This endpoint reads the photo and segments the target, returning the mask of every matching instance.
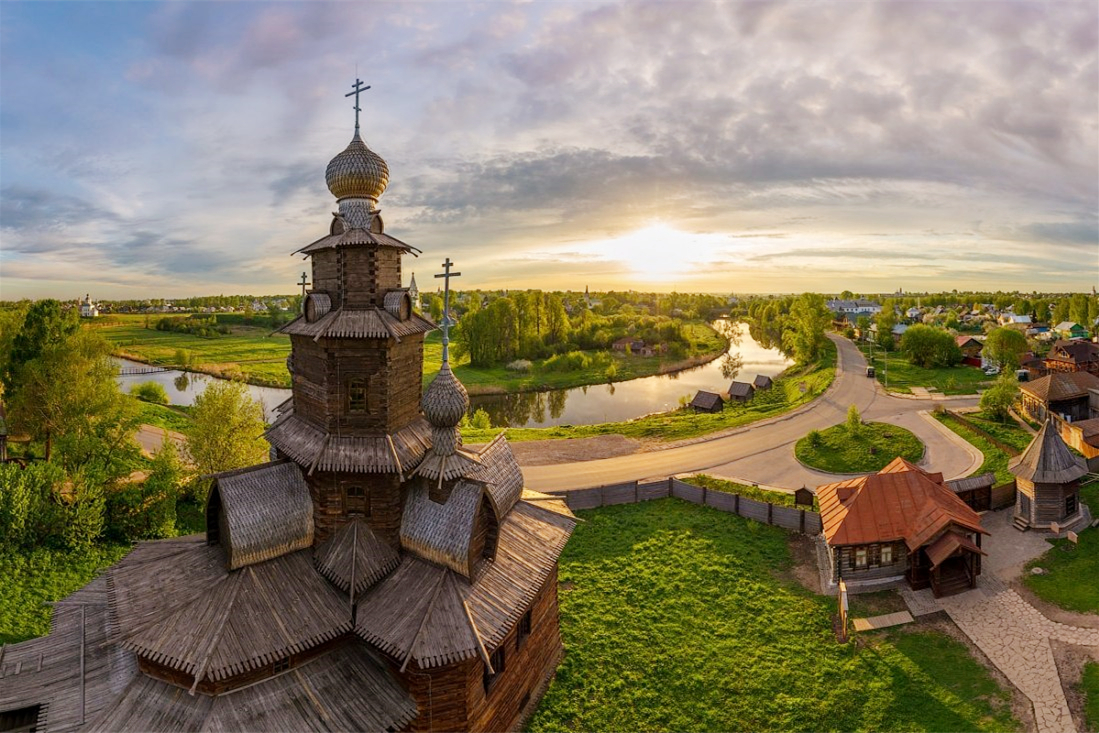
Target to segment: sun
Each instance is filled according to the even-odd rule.
[[[622,263],[627,270],[638,279],[647,282],[669,282],[697,275],[704,274],[705,263],[716,259],[718,247],[727,239],[721,235],[688,233],[674,228],[663,222],[657,222],[618,237],[593,244],[595,251],[605,259]]]

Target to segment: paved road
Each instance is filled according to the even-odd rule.
[[[942,471],[947,479],[968,475],[982,463],[981,453],[924,413],[943,401],[952,408],[974,406],[978,398],[909,399],[887,395],[874,379],[865,378],[865,359],[850,340],[831,336],[838,349],[837,377],[827,392],[811,404],[787,415],[758,423],[717,438],[703,438],[687,445],[599,460],[523,467],[527,487],[539,491],[572,489],[700,471],[744,482],[785,489],[815,486],[837,480],[835,476],[806,469],[793,456],[793,444],[811,429],[823,429],[844,421],[849,405],[856,404],[865,420],[899,425],[915,433],[927,447],[921,466],[933,471]]]
[[[175,431],[167,431],[162,428],[146,424],[142,424],[134,436],[141,449],[143,454],[147,456],[152,456],[160,447],[164,440],[165,434],[170,435],[178,448],[182,449],[185,444],[186,440],[185,436]]]

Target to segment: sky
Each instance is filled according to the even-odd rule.
[[[0,299],[52,297],[104,299],[290,293],[308,263],[291,253],[327,233],[335,201],[324,184],[325,166],[352,138],[354,114],[346,94],[357,77],[373,87],[362,96],[362,136],[390,167],[390,186],[379,202],[388,232],[424,251],[403,265],[426,291],[445,256],[456,262],[462,288],[626,289],[716,293],[962,290],[1084,291],[1099,282],[1099,4],[1095,0],[922,2],[423,2],[21,2],[0,0]]]

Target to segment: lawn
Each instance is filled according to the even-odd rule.
[[[899,351],[883,352],[876,347],[873,352],[873,363],[869,357],[870,350],[866,343],[857,345],[867,358],[867,363],[875,366],[876,378],[890,390],[903,393],[910,393],[912,387],[933,388],[945,394],[975,394],[978,390],[991,386],[995,377],[988,377],[977,367],[964,365],[942,368],[923,368],[910,364],[905,354]]]
[[[1099,731],[1099,663],[1090,662],[1085,665],[1083,674],[1082,685],[1086,700],[1085,712],[1088,726],[1086,730]]]
[[[860,636],[858,643],[837,644],[831,628],[834,600],[816,596],[783,577],[792,562],[783,531],[704,507],[669,499],[579,512],[584,520],[562,555],[560,606],[566,658],[527,728],[532,731],[716,731],[727,730],[784,731],[934,731],[1019,730],[1021,725],[1011,717],[1009,692],[1000,689],[960,642],[916,626]]]
[[[1066,539],[1051,540],[1052,547],[1043,555],[1028,563],[1028,568],[1038,566],[1048,571],[1042,575],[1024,574],[1024,582],[1040,598],[1068,610],[1087,613],[1099,613],[1099,557],[1099,529],[1093,528],[1079,532],[1079,545],[1074,545]],[[1093,516],[1099,509],[1099,480],[1094,480],[1081,488],[1081,500],[1092,510]]]
[[[192,422],[192,418],[187,411],[191,408],[184,406],[170,406],[156,404],[135,400],[139,404],[141,423],[177,432],[185,432]]]
[[[506,428],[509,441],[520,441],[586,437],[614,434],[635,438],[670,441],[694,437],[741,426],[786,413],[811,401],[825,392],[835,378],[835,346],[829,340],[824,356],[820,361],[804,367],[793,367],[777,377],[771,390],[758,392],[750,402],[742,404],[729,404],[719,413],[698,413],[686,408],[625,421],[578,426],[566,425],[547,428]],[[488,442],[505,428],[494,428],[479,430],[464,428],[462,433],[465,443],[479,443]]]
[[[978,475],[988,472],[994,472],[997,484],[1007,483],[1015,478],[1008,470],[1009,455],[986,438],[946,413],[935,411],[931,415],[983,453],[984,460],[981,466],[972,475]]]
[[[45,603],[59,600],[84,586],[100,571],[120,559],[130,548],[123,544],[109,544],[95,547],[86,551],[76,552],[39,548],[29,552],[0,551],[0,617],[0,646],[47,634],[50,629],[51,608]]]
[[[697,474],[679,478],[683,482],[713,490],[728,493],[734,493],[754,500],[778,505],[795,507],[794,495],[791,493],[767,490],[755,486],[743,484],[703,474]]]
[[[795,457],[804,465],[819,470],[834,473],[858,473],[878,471],[900,456],[916,464],[924,455],[924,444],[908,430],[893,425],[872,422],[863,424],[853,437],[845,424],[836,425],[821,431],[812,431],[795,444]]]

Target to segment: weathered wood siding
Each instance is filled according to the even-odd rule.
[[[1064,485],[1056,484],[1035,484],[1019,477],[1016,481],[1018,492],[1030,500],[1027,502],[1021,502],[1016,512],[1024,517],[1032,526],[1045,527],[1052,522],[1058,522],[1066,518],[1065,507],[1066,499],[1071,496],[1077,496],[1076,504],[1079,505],[1079,481],[1074,481]],[[1028,504],[1025,509],[1020,509],[1024,504]]]
[[[894,543],[877,543],[859,546],[846,546],[832,547],[832,558],[833,580],[841,578],[852,580],[871,580],[902,576],[908,568],[907,548],[902,541]],[[867,567],[855,567],[856,547],[863,547],[867,549]],[[892,546],[893,562],[885,564],[881,564],[881,548],[886,544]]]
[[[329,294],[332,299],[333,308],[339,307],[341,303],[340,296],[341,290],[339,276],[339,267],[337,249],[318,251],[311,256],[312,272],[312,290]]]
[[[362,486],[364,493],[362,501],[366,521],[374,532],[383,540],[395,548],[399,547],[399,533],[402,503],[402,484],[397,474],[380,474],[317,472],[304,478],[309,487],[314,509],[315,544],[320,544],[335,533],[348,519],[348,507],[345,494],[348,485]]]

